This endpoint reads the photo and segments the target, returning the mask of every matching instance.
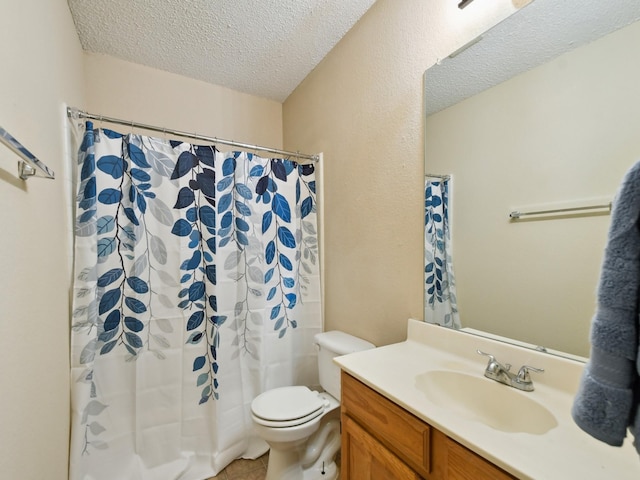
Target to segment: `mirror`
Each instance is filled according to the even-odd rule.
[[[426,123],[425,146],[425,172],[452,176],[449,187],[452,255],[461,328],[543,347],[552,352],[588,357],[590,323],[596,307],[596,290],[610,219],[607,207],[510,218],[510,211],[528,212],[609,205],[625,172],[640,158],[640,64],[635,51],[640,42],[640,1],[536,0],[486,33],[478,42],[424,72]]]

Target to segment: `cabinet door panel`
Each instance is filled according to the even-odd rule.
[[[425,423],[396,404],[371,389],[356,379],[343,372],[342,377],[342,411],[351,417],[373,434],[391,451],[400,457],[414,470],[427,479],[431,473],[430,460],[430,427]]]
[[[447,438],[448,462],[448,480],[516,480],[516,478],[449,438]]]
[[[363,429],[349,417],[342,415],[342,466],[341,479],[348,480],[418,480],[421,478],[397,457]]]

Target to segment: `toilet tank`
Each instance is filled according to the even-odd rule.
[[[333,362],[334,357],[365,350],[375,348],[375,345],[367,341],[340,331],[329,331],[321,333],[315,335],[314,340],[315,344],[318,345],[318,361],[319,381],[324,390],[338,400],[341,398],[340,381],[340,367]]]

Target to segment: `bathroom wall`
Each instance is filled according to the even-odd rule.
[[[360,21],[301,84],[284,103],[285,148],[309,152],[324,151],[325,324],[327,329],[341,329],[379,345],[405,339],[407,317],[423,319],[423,221],[424,143],[423,72],[431,66],[528,2],[522,1],[474,2],[461,11],[454,0],[378,0]]]
[[[87,111],[123,119],[246,143],[282,148],[282,104],[274,101],[235,91],[230,89],[117,59],[110,56],[86,53],[85,58],[85,72],[87,96]],[[106,125],[115,130],[128,132],[127,127]],[[220,146],[220,150],[225,151],[232,147]],[[157,133],[150,133],[156,136],[163,136]]]
[[[0,0],[0,124],[56,172],[56,180],[33,178],[24,183],[17,175],[17,156],[0,144],[0,357],[0,479],[29,479],[64,480],[68,477],[69,396],[69,280],[70,276],[68,195],[70,184],[63,109],[63,103],[82,104],[84,95],[81,47],[65,0]]]

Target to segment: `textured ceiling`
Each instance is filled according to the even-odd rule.
[[[307,75],[373,4],[374,0],[118,0],[68,0],[69,5],[83,49],[90,52],[100,53],[259,96],[283,102]]]
[[[479,41],[452,58],[447,58],[443,62],[428,69],[425,75],[425,102],[427,115],[437,112],[554,58],[570,50],[593,41],[609,33],[640,20],[640,0],[536,0],[480,37]],[[629,45],[629,60],[635,62],[637,45]]]

